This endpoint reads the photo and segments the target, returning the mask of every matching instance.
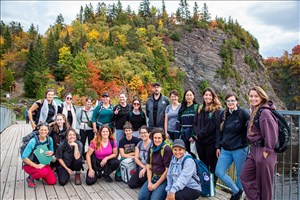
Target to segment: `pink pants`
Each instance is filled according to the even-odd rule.
[[[27,165],[24,166],[24,171],[28,174],[34,179],[38,179],[42,178],[48,185],[55,185],[56,183],[56,177],[50,166],[51,165],[44,165],[46,166],[40,169],[37,169],[31,166]]]

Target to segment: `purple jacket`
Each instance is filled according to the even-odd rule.
[[[263,111],[262,111],[259,119],[260,129],[259,129],[253,124],[251,133],[248,127],[248,131],[247,136],[250,142],[254,142],[259,140],[263,140],[264,141],[264,145],[263,150],[264,151],[268,153],[272,153],[273,152],[278,139],[278,123],[275,117],[269,109],[263,109]],[[261,106],[264,107],[273,109],[276,109],[275,106],[272,101],[270,101],[265,104]]]

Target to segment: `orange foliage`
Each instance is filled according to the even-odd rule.
[[[100,80],[101,71],[95,65],[92,61],[87,61],[87,65],[88,71],[89,76],[86,81],[87,81],[87,87],[93,89],[100,97],[100,95],[103,91],[104,81],[102,80]]]
[[[300,55],[300,45],[296,45],[292,50],[292,55]]]
[[[211,21],[209,25],[209,26],[213,28],[217,28],[218,26],[218,24],[216,20],[211,20]]]

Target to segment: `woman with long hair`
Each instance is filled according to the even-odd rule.
[[[146,125],[146,116],[142,109],[142,105],[141,101],[137,98],[135,98],[132,102],[132,110],[128,113],[127,117],[127,121],[128,121],[132,124],[133,130],[133,136],[140,138],[140,134],[139,129],[144,125]]]
[[[216,136],[220,130],[220,115],[222,107],[217,95],[212,88],[207,88],[203,91],[202,96],[203,100],[203,104],[199,106],[194,118],[194,125],[193,123],[194,130],[197,136],[196,145],[198,155],[200,160],[204,162],[210,171],[215,175],[215,169],[217,161],[216,150],[215,143],[216,145]],[[214,177],[215,184],[218,178],[215,176]]]
[[[65,138],[66,131],[70,128],[70,126],[67,120],[65,115],[60,113],[58,113],[55,118],[55,120],[51,128],[50,126],[49,136],[53,139],[54,143],[54,151],[55,153],[58,146]]]
[[[193,127],[193,125],[194,117],[198,107],[198,105],[195,99],[195,94],[193,90],[189,89],[184,92],[184,95],[178,115],[178,123],[179,127],[178,129],[180,133],[180,137],[184,142],[186,146],[186,151],[190,153],[191,153],[190,148],[190,144],[194,142],[195,134]]]
[[[247,199],[252,200],[260,199],[269,200],[274,199],[272,198],[273,192],[274,170],[277,159],[277,155],[274,149],[278,139],[278,125],[274,115],[272,114],[271,110],[276,109],[274,104],[264,90],[261,87],[255,86],[249,90],[250,110],[250,119],[248,125],[247,137],[250,143],[250,152],[247,157],[246,162],[242,170],[240,177]],[[259,128],[257,125],[259,122]]]
[[[240,174],[245,162],[247,154],[248,149],[247,134],[247,122],[249,118],[249,113],[243,108],[238,105],[238,96],[234,93],[229,93],[225,98],[225,102],[226,106],[225,110],[221,112],[220,119],[221,125],[216,140],[217,155],[218,159],[216,167],[216,175],[226,186],[230,188],[233,194],[229,200],[239,200],[243,192],[243,188],[240,181]],[[233,181],[230,176],[227,175],[226,172],[233,162],[236,170],[236,182]]]
[[[77,122],[76,109],[72,102],[72,100],[73,98],[71,93],[66,93],[65,96],[65,101],[59,106],[58,113],[61,113],[65,115],[70,126],[71,127],[72,127],[75,131],[80,122]]]
[[[95,137],[92,141],[86,154],[86,159],[88,168],[86,177],[86,181],[87,185],[91,185],[95,183],[97,179],[103,177],[108,183],[113,181],[109,175],[119,167],[119,161],[117,158],[118,152],[117,148],[116,141],[111,130],[109,126],[103,124],[99,130]]]
[[[55,103],[54,98],[54,89],[48,89],[45,93],[45,98],[43,99],[41,99],[35,102],[28,111],[28,116],[32,129],[35,130],[37,125],[44,122],[47,122],[48,124],[54,121],[55,115],[57,114],[58,110],[58,105]]]

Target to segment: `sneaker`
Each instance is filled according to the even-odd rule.
[[[122,178],[121,177],[116,175],[115,178],[116,183],[117,182],[121,182],[122,180]]]
[[[76,173],[75,176],[75,185],[81,185],[82,184],[81,179],[80,173]]]
[[[36,186],[34,179],[32,179],[29,175],[26,179],[27,183],[29,188],[35,188]]]
[[[103,179],[104,177],[105,181],[110,183],[114,181],[113,180],[109,175],[103,174]]]

